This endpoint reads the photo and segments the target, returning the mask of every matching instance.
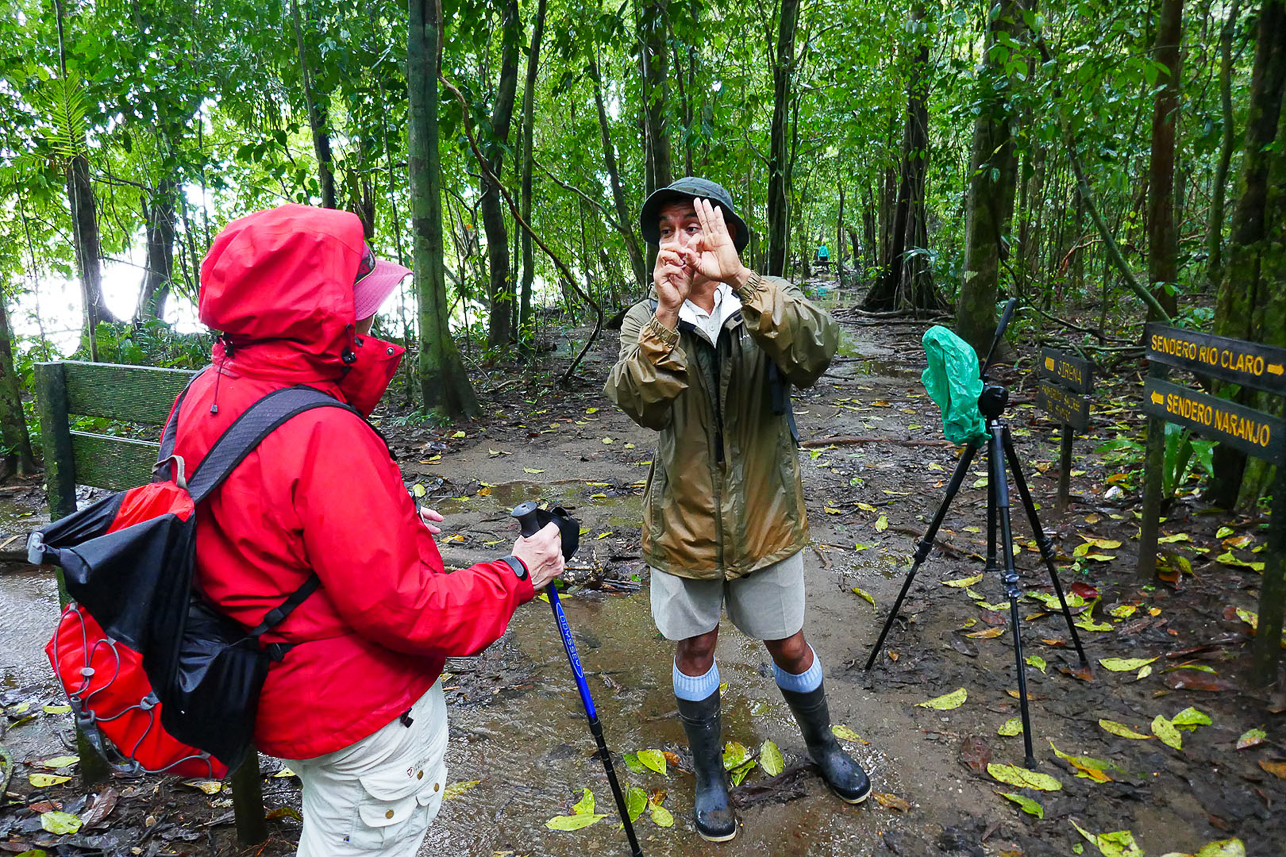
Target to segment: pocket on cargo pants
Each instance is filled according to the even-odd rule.
[[[446,774],[445,763],[430,767],[424,764],[366,774],[360,777],[361,793],[358,798],[357,813],[349,842],[353,847],[363,849],[379,849],[381,853],[398,854],[398,844],[406,844],[413,855],[424,832],[440,810]]]

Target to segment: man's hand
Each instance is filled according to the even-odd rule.
[[[692,282],[692,271],[679,251],[672,249],[661,249],[658,253],[654,269],[654,285],[657,293],[658,303],[656,318],[671,331],[677,327],[679,310],[690,293]]]
[[[552,580],[560,575],[564,569],[564,560],[562,553],[561,533],[556,523],[551,522],[531,537],[519,537],[514,544],[512,555],[522,561],[528,570],[533,587],[538,590],[543,588]]]
[[[752,272],[742,264],[724,218],[723,211],[706,199],[696,198],[694,202],[694,208],[701,226],[701,235],[691,244],[679,251],[689,268],[707,279],[726,283],[735,289],[739,288],[749,281]]]

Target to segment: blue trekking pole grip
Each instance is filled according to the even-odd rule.
[[[630,819],[625,797],[619,784],[573,638],[555,586],[552,581],[545,589],[558,626],[565,653],[569,661],[591,732],[595,740],[600,758],[611,787],[630,847],[632,857],[643,857]],[[560,529],[564,559],[569,560],[579,545],[579,523],[573,519],[561,508],[542,509],[535,502],[527,501],[514,508],[510,515],[518,520],[524,537],[535,535],[548,523],[555,523]]]

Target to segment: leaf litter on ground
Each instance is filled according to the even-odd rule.
[[[555,816],[546,822],[546,827],[552,830],[569,831],[579,830],[596,823],[607,815],[605,814],[595,814],[595,798],[589,788],[583,788],[581,799],[572,808],[572,815]]]

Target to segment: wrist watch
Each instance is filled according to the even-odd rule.
[[[514,555],[508,555],[501,558],[500,561],[508,565],[519,580],[524,580],[528,579],[529,573],[524,563]]]

